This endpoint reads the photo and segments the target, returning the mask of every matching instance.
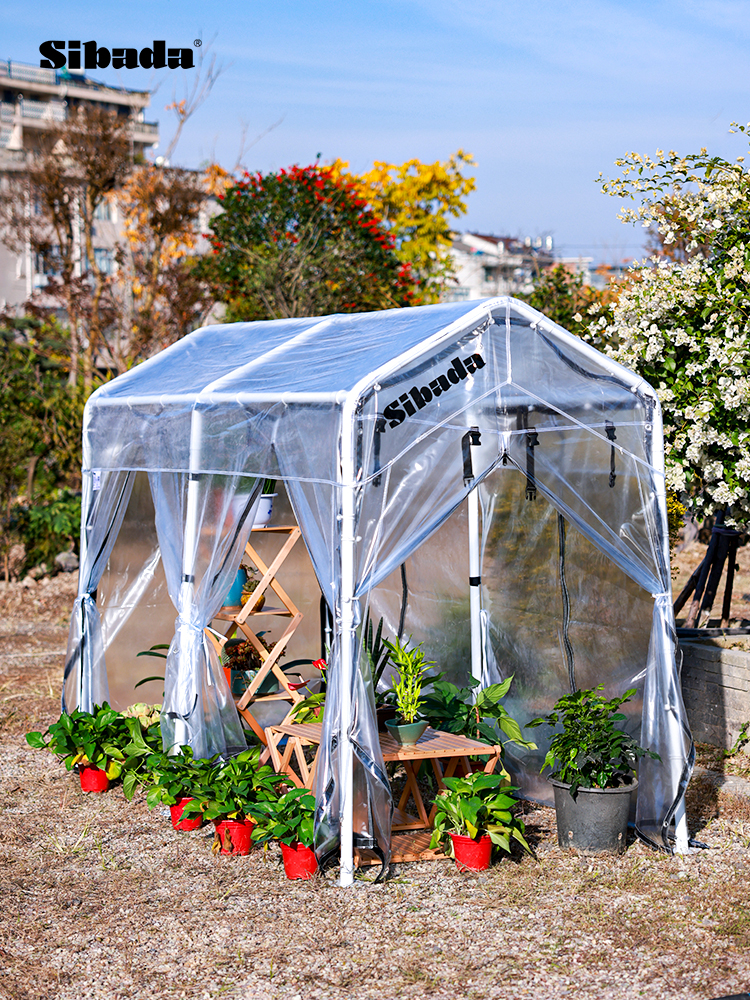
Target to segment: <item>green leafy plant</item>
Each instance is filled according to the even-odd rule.
[[[363,645],[370,663],[373,686],[375,692],[376,702],[378,702],[378,686],[390,658],[390,650],[387,643],[382,637],[382,633],[384,621],[381,616],[375,633],[373,633],[373,625],[368,611],[365,621],[363,633]]]
[[[299,843],[309,848],[313,846],[314,828],[315,798],[308,789],[295,788],[286,792],[276,799],[258,802],[252,808],[252,814],[257,823],[253,831],[253,839],[257,842],[276,840],[287,845]]]
[[[127,708],[122,714],[130,735],[130,741],[121,748],[124,756],[121,768],[123,791],[126,799],[131,800],[139,785],[148,785],[153,778],[147,760],[156,752],[161,751],[162,739],[160,724],[160,706],[137,703]]]
[[[276,774],[270,766],[258,764],[262,748],[255,746],[226,761],[217,760],[210,765],[190,787],[190,795],[196,800],[185,805],[185,817],[202,813],[205,820],[237,819],[241,820],[253,816],[253,808],[260,802],[274,800],[278,783],[283,782],[283,775]]]
[[[95,706],[93,714],[76,710],[72,713],[63,713],[58,721],[52,724],[45,733],[31,732],[26,734],[26,741],[33,748],[50,750],[61,758],[68,771],[78,764],[91,764],[107,772],[108,777],[112,779],[119,776],[126,756],[124,749],[131,741],[131,730],[126,719],[105,702],[101,707]],[[136,719],[131,721],[140,729],[140,725]]]
[[[295,705],[291,710],[291,715],[296,723],[322,723],[324,714],[324,705],[326,696],[325,692],[320,692],[307,697]]]
[[[604,686],[600,685],[594,689],[585,689],[560,697],[550,714],[527,723],[528,727],[562,725],[562,731],[552,739],[542,770],[549,768],[551,777],[571,786],[570,792],[574,799],[580,788],[615,788],[632,783],[638,759],[645,756],[658,760],[660,755],[643,748],[630,736],[615,725],[626,720],[626,716],[617,710],[637,692],[631,688],[622,696],[608,700],[601,694]]]
[[[207,760],[198,760],[194,758],[192,748],[188,746],[182,746],[175,754],[161,752],[150,755],[146,761],[146,766],[153,782],[146,795],[147,805],[152,808],[159,804],[170,806],[182,798],[199,796],[210,787],[213,773],[219,759],[217,755]]]
[[[436,808],[433,833],[430,842],[430,849],[442,844],[450,849],[450,833],[465,836],[477,840],[485,833],[489,835],[494,845],[509,853],[511,840],[516,840],[528,853],[532,853],[524,836],[525,828],[523,823],[513,812],[516,802],[511,793],[513,789],[502,775],[479,773],[471,774],[463,778],[444,778],[446,788],[437,797],[434,803]]]
[[[408,650],[398,638],[395,643],[386,640],[382,641],[389,651],[390,657],[399,672],[399,680],[394,689],[397,709],[402,721],[408,724],[416,721],[422,703],[421,694],[422,684],[425,671],[436,664],[426,660],[420,643]],[[411,638],[406,642],[411,642]]]
[[[484,720],[489,719],[496,720],[498,726],[510,741],[527,749],[536,749],[536,744],[524,738],[520,726],[509,714],[501,702],[507,694],[513,679],[513,675],[500,684],[491,685],[475,694],[479,682],[471,677],[468,687],[460,687],[439,678],[433,682],[430,690],[423,695],[421,713],[433,728],[447,732],[462,734],[468,738],[493,745],[498,743],[499,737],[496,729]]]

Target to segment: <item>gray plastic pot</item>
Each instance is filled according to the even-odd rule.
[[[550,778],[554,793],[559,847],[566,849],[575,849],[585,853],[622,853],[626,850],[628,821],[630,810],[631,796],[637,788],[637,779],[630,785],[617,788],[601,789],[579,788],[576,800],[570,794],[570,785]]]

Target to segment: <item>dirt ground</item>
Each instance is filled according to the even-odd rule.
[[[553,810],[528,806],[526,819],[536,858],[512,857],[479,876],[460,875],[451,861],[400,866],[382,886],[362,883],[346,891],[319,877],[306,884],[286,881],[277,848],[239,859],[212,856],[210,832],[176,833],[161,810],[148,811],[142,796],[127,804],[118,788],[102,796],[86,795],[52,755],[27,748],[24,732],[44,728],[59,714],[59,681],[75,580],[63,576],[29,589],[0,585],[0,841],[0,999],[5,1000],[93,1000],[97,998],[229,998],[233,1000],[403,1000],[429,997],[438,1000],[556,1000],[560,998],[701,1000],[741,993],[750,987],[750,903],[746,892],[750,867],[750,759],[701,747],[702,770],[689,789],[690,831],[709,847],[672,858],[634,842],[622,857],[577,858],[558,850]],[[727,773],[736,794],[718,788]]]

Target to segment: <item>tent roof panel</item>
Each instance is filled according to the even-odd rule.
[[[252,388],[253,393],[327,392],[333,394],[350,390],[372,373],[453,326],[472,326],[492,308],[511,301],[503,298],[386,311],[212,326],[201,328],[101,389],[92,398],[95,404],[146,397],[180,395],[189,397],[213,392],[230,393]]]

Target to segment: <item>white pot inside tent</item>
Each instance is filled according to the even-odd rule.
[[[253,529],[263,528],[267,526],[271,519],[273,511],[273,500],[277,493],[271,494],[262,494],[258,503],[253,524]]]

